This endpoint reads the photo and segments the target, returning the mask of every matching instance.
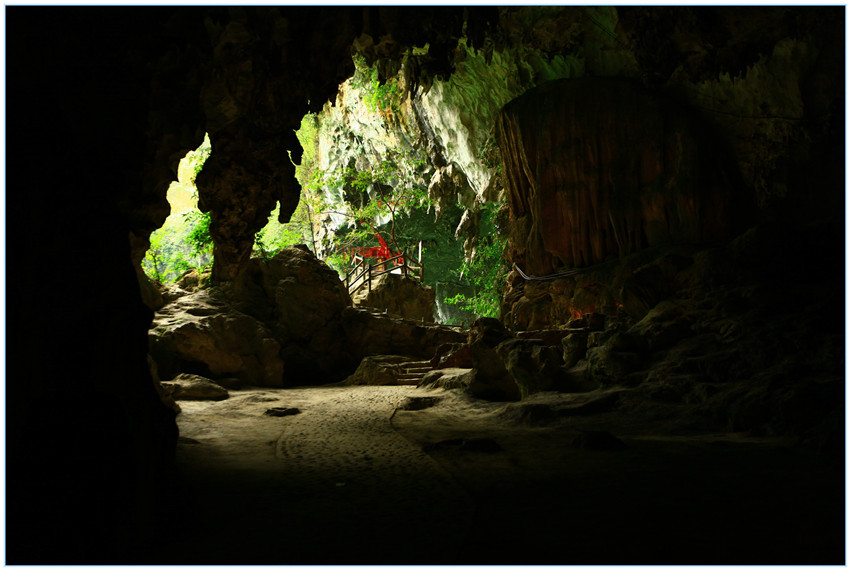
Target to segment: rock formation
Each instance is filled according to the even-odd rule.
[[[228,390],[209,379],[198,375],[190,374],[179,374],[170,381],[161,384],[169,394],[176,400],[212,400],[217,401],[229,398]]]
[[[510,250],[517,252],[512,257],[529,275],[547,275],[560,269],[586,266],[632,253],[647,247],[671,243],[709,243],[727,239],[742,229],[742,220],[750,208],[746,194],[740,189],[733,165],[718,143],[707,136],[707,128],[674,102],[652,94],[631,81],[587,78],[551,82],[530,90],[504,107],[496,126],[504,163],[506,187],[513,225]]]
[[[359,301],[358,306],[363,307],[372,307],[403,318],[430,323],[434,323],[435,299],[436,295],[433,287],[422,285],[417,279],[396,274],[385,274],[379,278],[373,288]]]
[[[238,377],[247,383],[260,386],[283,386],[284,362],[280,356],[281,345],[271,331],[251,316],[234,309],[218,291],[202,290],[195,293],[184,296],[160,309],[156,316],[150,335],[150,353],[156,362],[161,379],[169,380],[177,374],[183,372],[193,372],[213,378]]]

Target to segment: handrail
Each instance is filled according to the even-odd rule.
[[[345,282],[350,295],[354,295],[358,291],[365,285],[367,285],[371,293],[372,279],[382,275],[393,272],[397,269],[401,270],[404,276],[412,276],[420,281],[424,279],[424,264],[411,258],[403,252],[396,256],[374,264],[369,263],[365,257],[360,258],[353,268],[346,273]],[[386,269],[379,272],[373,271],[373,268],[379,265],[383,265]],[[400,264],[394,263],[400,259],[402,260]],[[391,262],[393,267],[386,268]]]

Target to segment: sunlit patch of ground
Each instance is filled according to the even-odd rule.
[[[426,391],[407,386],[233,390],[230,399],[218,402],[181,402],[179,464],[183,485],[183,531],[171,547],[173,563],[471,564],[786,563],[840,563],[843,558],[843,499],[843,473],[788,441],[721,434],[670,435],[611,412],[520,423],[510,411],[518,404],[483,402],[448,390]],[[536,395],[534,403],[563,407],[566,395]],[[265,415],[269,408],[297,408],[300,413],[278,417]],[[610,439],[590,437],[605,431],[624,446],[610,445]]]

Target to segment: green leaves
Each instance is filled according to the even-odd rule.
[[[143,270],[152,279],[159,283],[173,282],[189,269],[195,269],[200,273],[210,264],[212,257],[212,240],[209,234],[209,215],[195,210],[182,215],[170,215],[163,226],[150,235],[150,246],[142,263]]]
[[[312,234],[307,203],[301,200],[289,223],[283,224],[278,221],[279,211],[279,205],[271,212],[266,226],[255,235],[255,253],[264,259],[268,259],[281,249],[301,243],[307,243],[312,242]]]
[[[443,300],[449,304],[459,305],[474,312],[478,316],[499,318],[500,314],[500,301],[505,285],[505,279],[510,269],[509,265],[502,257],[507,239],[501,236],[497,220],[498,210],[502,204],[487,204],[481,208],[479,227],[479,239],[475,255],[471,260],[465,261],[460,272],[462,279],[475,287],[475,295],[468,297],[461,293]]]
[[[399,86],[396,78],[389,78],[383,85],[378,78],[378,70],[376,66],[372,70],[369,83],[366,87],[366,94],[364,98],[364,102],[371,111],[380,113],[385,116],[392,114],[396,115],[400,114],[400,105],[403,95]]]
[[[184,221],[185,227],[189,228],[186,242],[192,247],[192,252],[197,255],[212,254],[213,241],[210,232],[210,213],[203,213],[197,210],[192,210],[184,214]]]

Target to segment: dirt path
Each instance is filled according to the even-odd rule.
[[[360,386],[244,390],[221,402],[181,402],[178,466],[182,477],[181,518],[166,538],[167,564],[834,564],[843,560],[843,471],[789,441],[728,434],[670,434],[614,411],[541,422],[515,421],[517,404],[483,402],[452,391]],[[590,430],[615,433],[623,449],[574,446],[577,437]],[[536,395],[533,405],[563,405],[582,395]],[[295,406],[301,413],[280,417],[264,416],[266,409]]]
[[[184,412],[177,418],[183,439],[179,449],[180,468],[195,498],[190,506],[198,531],[187,545],[186,562],[233,563],[260,561],[271,563],[346,563],[353,560],[368,560],[377,563],[400,563],[414,559],[443,564],[454,559],[473,517],[472,500],[434,460],[390,426],[390,417],[412,387],[364,387],[352,388],[314,388],[233,392],[230,399],[220,402],[180,402]],[[298,407],[300,414],[281,417],[263,415],[268,408]],[[418,538],[438,533],[438,546]]]

